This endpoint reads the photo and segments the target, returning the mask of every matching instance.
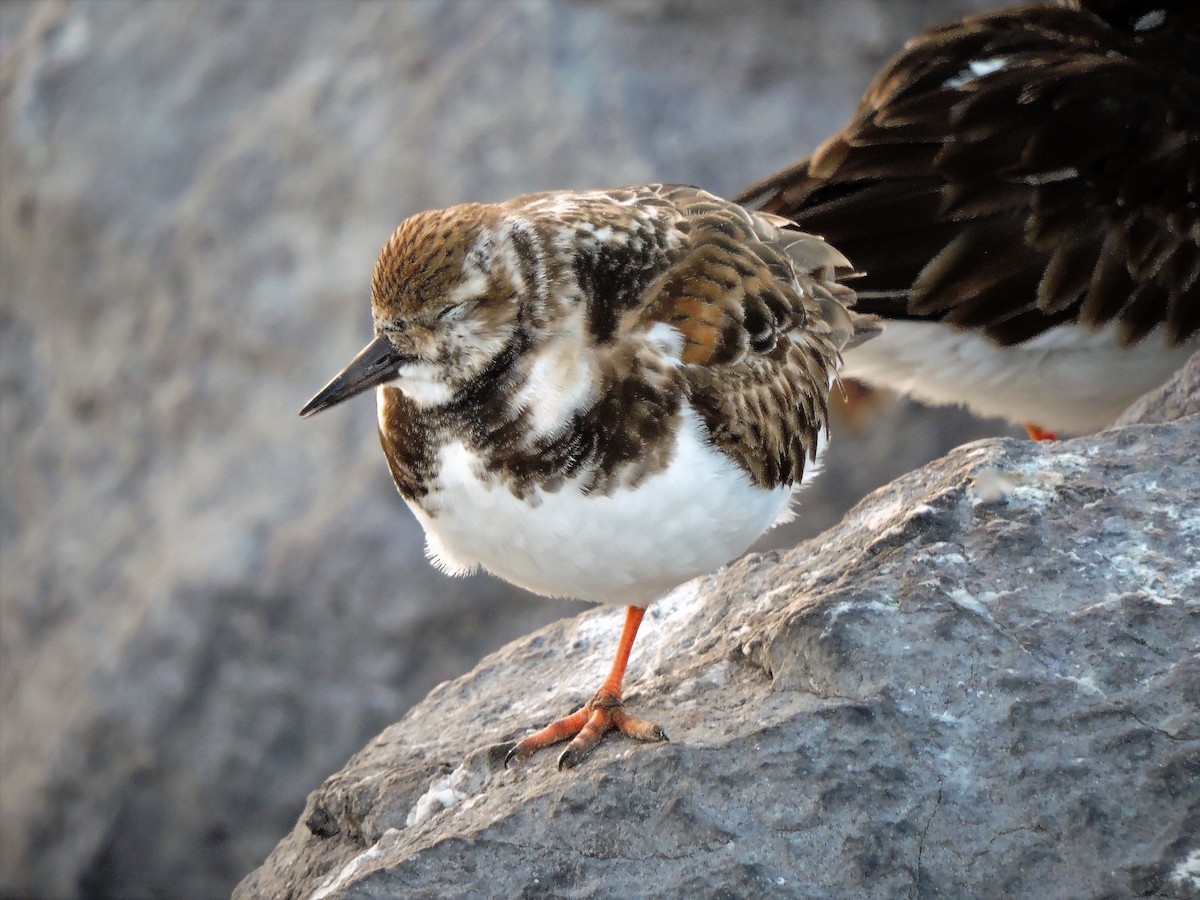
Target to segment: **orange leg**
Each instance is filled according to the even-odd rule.
[[[1058,441],[1057,435],[1034,424],[1025,424],[1025,428],[1030,438],[1035,441]]]
[[[622,702],[622,681],[632,647],[645,610],[635,606],[627,606],[625,622],[612,668],[607,678],[592,699],[578,711],[521,740],[508,753],[504,764],[524,761],[540,750],[569,739],[569,744],[557,761],[559,769],[573,767],[597,745],[605,733],[614,730],[642,741],[666,741],[668,735],[658,726],[627,714]]]
[[[862,435],[867,428],[873,415],[879,410],[886,398],[883,392],[865,383],[852,378],[841,379],[829,393],[829,414],[842,424],[851,435]]]

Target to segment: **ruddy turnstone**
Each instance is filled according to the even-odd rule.
[[[793,493],[814,473],[823,442],[828,394],[843,348],[874,333],[874,319],[849,312],[854,293],[834,278],[848,263],[838,251],[778,216],[752,213],[693,187],[650,185],[608,191],[538,193],[495,205],[471,204],[418,214],[402,223],[384,246],[371,286],[375,339],[300,411],[308,416],[375,386],[381,443],[398,490],[426,531],[428,556],[447,574],[465,574],[479,567],[536,593],[628,605],[612,672],[584,708],[515,744],[509,759],[519,761],[552,744],[571,739],[558,766],[573,766],[611,729],[644,741],[666,740],[662,728],[628,714],[622,704],[622,677],[644,609],[655,597],[738,556],[769,527],[788,518]]]
[[[860,309],[887,319],[884,335],[847,356],[843,375],[901,390],[930,403],[963,403],[979,413],[1025,424],[1033,437],[1097,430],[1139,396],[1162,382],[1200,347],[1200,4],[1196,0],[1065,0],[963,19],[915,37],[875,78],[847,126],[805,160],[742,192],[737,202],[789,217],[833,243],[867,274],[855,285]]]

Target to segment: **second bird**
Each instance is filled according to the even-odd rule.
[[[1062,0],[954,21],[917,37],[876,77],[848,124],[810,157],[743,192],[738,202],[787,216],[833,243],[866,275],[855,283],[861,309],[887,319],[884,336],[847,356],[844,374],[930,402],[965,404],[978,413],[1023,423],[1034,437],[1101,429],[1141,394],[1162,383],[1200,347],[1200,4],[1193,0]]]

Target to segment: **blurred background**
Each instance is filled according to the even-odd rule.
[[[582,605],[531,597],[490,578],[446,579],[424,562],[422,534],[390,484],[367,397],[306,422],[296,410],[370,338],[369,279],[378,249],[401,219],[421,209],[545,189],[678,180],[727,195],[807,153],[845,120],[875,70],[921,27],[1004,4],[985,0],[820,0],[752,3],[609,0],[570,2],[321,2],[193,0],[71,2],[0,2],[0,541],[0,894],[48,897],[220,897],[263,858],[300,814],[306,793],[438,682],[467,670],[486,652]],[[970,438],[1012,432],[1000,424],[884,399],[853,423],[839,417],[824,476],[804,497],[799,522],[763,543],[780,547],[820,532],[871,489]]]

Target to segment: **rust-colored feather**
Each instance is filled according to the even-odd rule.
[[[826,427],[829,382],[836,373],[840,351],[851,341],[865,339],[874,329],[873,320],[850,313],[854,292],[836,280],[838,271],[849,271],[847,258],[823,240],[794,229],[789,221],[773,216],[755,216],[731,204],[716,205],[701,193],[702,201],[692,204],[677,193],[687,217],[686,239],[679,255],[647,293],[645,308],[631,322],[630,329],[647,331],[659,322],[676,330],[684,342],[680,356],[689,399],[704,419],[716,444],[751,474],[756,483],[767,486],[799,480],[807,462],[815,456],[818,435]]]

